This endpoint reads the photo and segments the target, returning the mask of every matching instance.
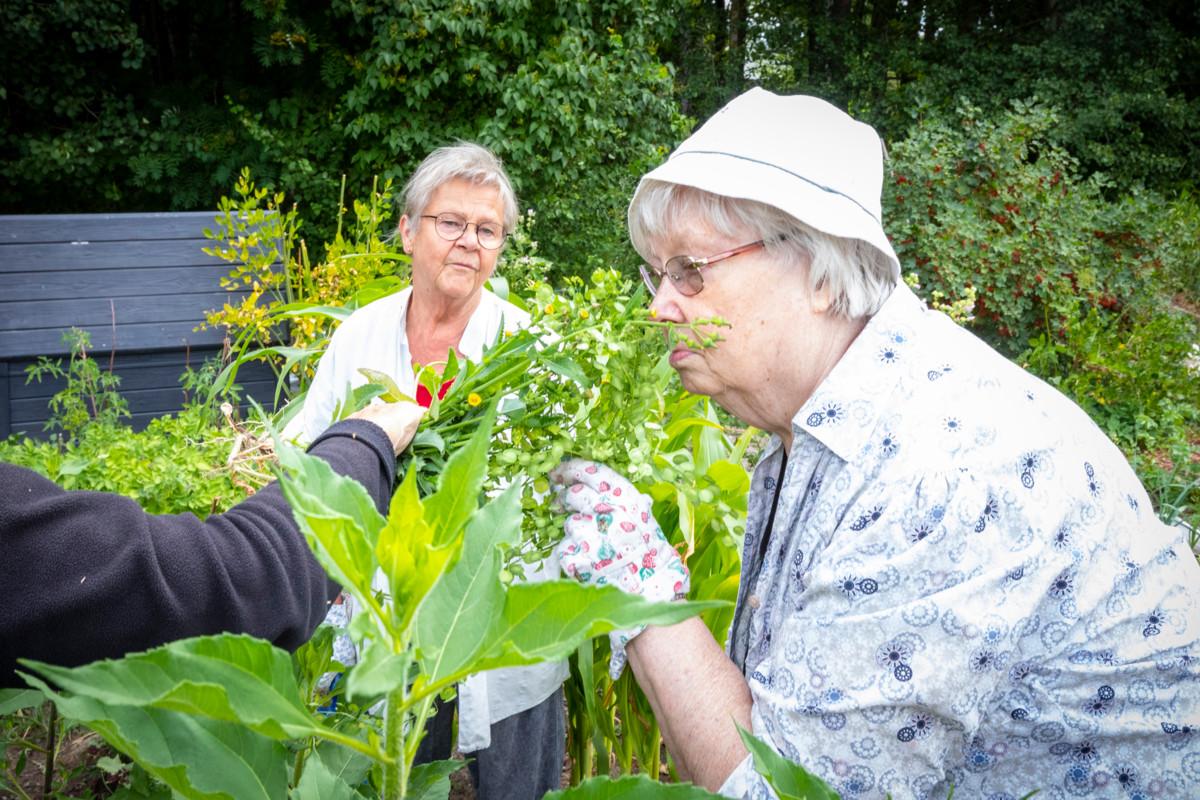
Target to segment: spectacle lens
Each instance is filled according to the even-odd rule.
[[[500,247],[504,240],[506,235],[502,226],[496,223],[487,222],[483,223],[471,223],[453,214],[441,214],[437,215],[422,215],[426,218],[434,220],[435,230],[440,237],[448,241],[456,241],[463,236],[469,226],[474,226],[476,231],[476,239],[481,247],[491,250]]]
[[[699,262],[688,256],[677,256],[667,261],[665,270],[659,270],[646,264],[640,265],[640,274],[651,295],[655,297],[663,279],[669,278],[677,291],[684,296],[695,296],[703,287],[703,277],[697,266]]]

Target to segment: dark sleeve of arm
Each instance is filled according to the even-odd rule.
[[[31,471],[0,462],[0,686],[22,684],[12,671],[19,656],[70,666],[152,647],[170,640],[225,631],[250,633],[292,650],[305,642],[322,619],[338,588],[326,575],[311,553],[277,485],[272,484],[225,513],[201,521],[192,514],[155,516],[145,513],[134,501],[112,494],[64,490]],[[395,459],[386,434],[373,423],[349,419],[330,428],[309,449],[338,471],[363,483],[381,510],[386,509],[394,479]]]

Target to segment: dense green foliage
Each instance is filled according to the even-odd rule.
[[[353,196],[364,196],[373,176],[402,181],[433,147],[466,137],[491,146],[507,163],[524,203],[537,208],[547,251],[587,271],[625,251],[619,225],[636,177],[677,138],[680,118],[672,102],[671,72],[653,53],[671,23],[667,3],[644,0],[562,3],[526,0],[448,2],[432,0],[393,5],[347,0],[278,3],[260,0],[226,3],[130,2],[126,0],[50,4],[19,0],[0,6],[0,103],[5,110],[0,142],[0,210],[21,212],[212,208],[242,166],[303,204],[314,221],[333,220],[343,174]],[[332,230],[310,230],[314,241],[327,241]]]
[[[0,442],[0,460],[31,468],[66,488],[113,492],[133,498],[150,513],[177,513],[189,511],[203,517],[243,500],[256,484],[247,482],[239,472],[224,465],[234,443],[234,432],[210,424],[201,409],[193,407],[178,414],[156,418],[142,431],[136,432],[121,424],[93,424],[85,427],[79,437],[63,444],[18,437]]]
[[[91,356],[86,332],[73,329],[64,336],[72,350],[67,364],[45,357],[29,368],[29,380],[38,380],[47,375],[66,379],[64,387],[51,398],[47,430],[58,432],[49,440],[16,436],[0,441],[0,460],[33,469],[67,489],[114,492],[134,499],[147,511],[158,514],[191,512],[203,517],[232,505],[266,482],[268,477],[256,463],[257,457],[239,458],[242,440],[231,419],[223,423],[214,404],[200,399],[208,396],[215,370],[213,364],[185,372],[179,379],[190,399],[181,412],[153,419],[144,430],[135,432],[125,422],[127,401],[119,394],[120,379]],[[216,398],[237,397],[234,389]]]
[[[863,0],[731,0],[690,0],[666,59],[679,64],[680,91],[689,113],[704,118],[752,81],[777,91],[817,94],[877,126],[889,142],[903,137],[911,125],[929,112],[950,112],[964,99],[980,107],[987,117],[1003,111],[1010,101],[1038,99],[1062,112],[1053,136],[1082,163],[1085,173],[1105,172],[1121,187],[1139,184],[1165,191],[1195,185],[1200,165],[1200,8],[1185,0],[1144,3],[1137,0],[1019,0],[1004,3],[985,0],[925,0],[918,2]]]

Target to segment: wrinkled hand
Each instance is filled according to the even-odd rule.
[[[410,402],[396,402],[392,403],[374,402],[350,415],[350,418],[367,420],[382,428],[391,442],[396,455],[400,454],[410,443],[425,413],[425,408]]]
[[[581,459],[569,459],[550,472],[551,484],[558,489],[555,502],[569,514],[564,526],[566,536],[555,550],[565,573],[583,583],[599,586],[614,585],[629,593],[640,595],[649,600],[664,602],[686,597],[690,584],[687,568],[652,516],[652,499],[636,490],[630,482],[606,466]],[[625,644],[645,628],[641,626],[635,629],[610,632],[612,655],[610,671],[615,681],[625,663]]]

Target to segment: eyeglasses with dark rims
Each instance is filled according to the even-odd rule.
[[[457,241],[463,236],[470,225],[475,227],[477,241],[482,248],[490,250],[498,249],[503,243],[507,235],[502,225],[491,222],[475,223],[469,222],[457,215],[449,213],[443,213],[436,215],[421,215],[421,218],[434,220],[435,230],[439,237],[448,241]]]

